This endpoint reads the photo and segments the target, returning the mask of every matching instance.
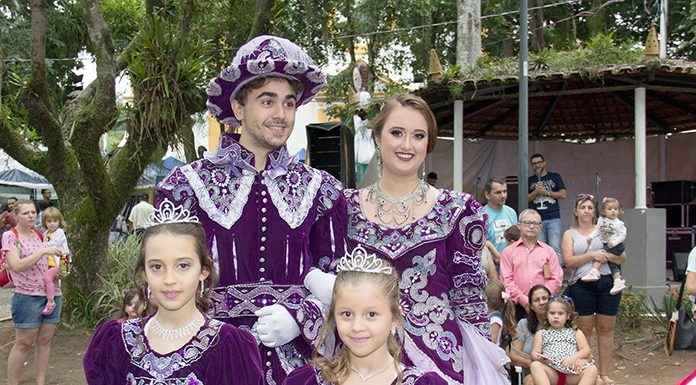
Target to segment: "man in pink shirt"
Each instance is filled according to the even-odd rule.
[[[521,233],[520,239],[504,249],[501,257],[500,274],[502,281],[511,298],[516,305],[516,316],[518,320],[525,317],[529,303],[528,292],[534,285],[543,284],[553,293],[558,293],[562,285],[564,273],[559,263],[555,252],[551,246],[538,240],[538,235],[542,226],[540,214],[532,209],[526,209],[520,213],[518,227]]]

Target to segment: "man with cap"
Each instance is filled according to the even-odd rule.
[[[211,291],[211,314],[215,318],[252,332],[259,342],[267,384],[280,384],[289,372],[309,358],[323,318],[321,301],[329,302],[333,276],[314,268],[322,259],[327,261],[343,255],[343,219],[345,209],[341,184],[327,173],[298,162],[298,157],[289,154],[285,144],[293,129],[297,107],[310,101],[325,84],[325,76],[305,52],[289,40],[273,36],[258,36],[239,48],[230,66],[222,70],[220,76],[212,80],[207,90],[209,111],[223,124],[242,127],[241,135],[222,133],[216,154],[205,153],[204,158],[177,168],[158,186],[158,205],[170,201],[189,210],[199,218],[206,232],[207,244],[220,277],[219,286]],[[310,295],[305,286],[318,296]]]

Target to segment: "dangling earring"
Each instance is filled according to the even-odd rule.
[[[199,283],[200,281],[200,296],[202,297],[204,294],[204,280],[200,280]]]
[[[381,152],[379,147],[378,146],[376,150],[377,162],[377,172],[378,180],[381,179],[382,175],[382,161]]]
[[[146,286],[146,293],[147,299],[150,299],[151,295],[151,290],[149,286],[150,285]]]
[[[425,180],[426,175],[425,170],[425,161],[422,163],[422,167],[421,180]]]
[[[391,330],[391,333],[395,338],[397,334],[397,330],[396,326],[393,326]]]

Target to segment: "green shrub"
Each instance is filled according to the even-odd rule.
[[[643,290],[636,292],[632,291],[632,287],[630,287],[623,292],[619,305],[619,309],[616,321],[616,330],[624,333],[639,330],[643,325],[646,318],[642,316],[646,313],[646,306],[645,301],[648,294]]]
[[[134,268],[140,251],[141,237],[134,235],[125,240],[118,240],[109,246],[107,257],[107,273],[103,276],[99,276],[100,282],[100,288],[88,296],[77,298],[70,298],[74,308],[70,318],[72,323],[67,327],[93,327],[111,318],[113,313],[121,309],[122,303],[122,290],[136,287],[136,280],[134,274]]]

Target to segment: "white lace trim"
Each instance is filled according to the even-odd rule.
[[[288,224],[290,228],[295,229],[303,223],[313,205],[314,199],[321,185],[322,179],[321,173],[317,170],[311,168],[312,179],[306,188],[306,192],[303,196],[298,209],[292,209],[285,200],[284,198],[292,193],[289,189],[284,194],[279,187],[279,182],[271,178],[264,172],[264,182],[268,189],[271,199],[278,211],[280,217]]]
[[[255,175],[249,171],[242,171],[243,175],[239,178],[232,179],[228,184],[229,190],[229,194],[234,197],[230,204],[223,207],[228,209],[228,213],[218,209],[209,195],[207,188],[200,179],[198,172],[194,170],[190,164],[180,168],[181,172],[185,175],[195,194],[199,201],[199,205],[208,215],[211,219],[226,229],[230,229],[241,216],[246,203],[254,181]],[[239,183],[239,188],[235,190],[232,185],[235,181]]]

